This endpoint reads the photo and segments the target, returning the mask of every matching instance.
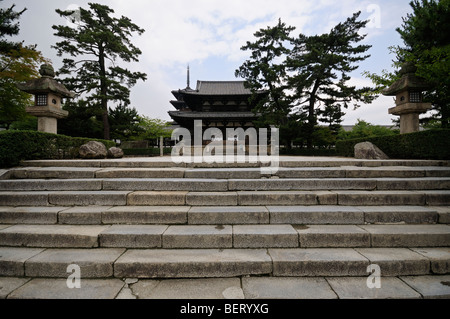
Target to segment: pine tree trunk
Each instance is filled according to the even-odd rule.
[[[101,105],[103,110],[102,117],[103,126],[104,134],[104,140],[110,140],[110,128],[108,114],[108,108],[107,91],[106,76],[105,57],[103,48],[100,46],[99,50],[100,76]]]
[[[307,149],[313,149],[313,138],[314,128],[316,124],[315,109],[316,95],[319,88],[319,81],[316,81],[316,82],[312,91],[310,98],[308,110],[308,114],[307,135]]]
[[[106,140],[110,140],[110,129],[108,115],[108,111],[106,98],[104,102],[102,100],[103,110],[102,119],[104,131],[104,139]],[[106,103],[106,108],[105,106]]]

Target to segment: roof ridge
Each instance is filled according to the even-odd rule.
[[[198,80],[198,82],[205,83],[236,83],[247,82],[244,80]]]

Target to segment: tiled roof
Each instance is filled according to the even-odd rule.
[[[245,119],[252,118],[256,118],[260,116],[260,114],[256,114],[251,112],[191,112],[169,111],[168,113],[174,117],[194,119],[203,119],[226,118]]]
[[[196,94],[205,95],[246,95],[251,94],[251,91],[244,86],[245,81],[197,81],[197,90]]]

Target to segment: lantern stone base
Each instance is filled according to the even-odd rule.
[[[67,111],[57,108],[49,106],[35,106],[31,107],[27,107],[26,112],[31,115],[38,117],[38,131],[48,133],[57,134],[57,120],[67,117],[69,113]]]
[[[417,132],[420,130],[419,119],[419,114],[417,113],[409,113],[411,114],[406,114],[400,115],[400,133],[403,134]]]
[[[389,114],[396,115],[400,116],[400,133],[403,134],[409,133],[418,132],[420,128],[419,123],[419,115],[422,113],[426,113],[431,107],[431,103],[406,103],[390,109],[389,110]]]
[[[38,117],[38,131],[43,132],[55,134],[57,134],[57,120],[56,118],[48,117]]]

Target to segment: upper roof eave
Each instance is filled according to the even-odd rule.
[[[56,93],[64,97],[70,98],[74,98],[76,94],[70,91],[63,85],[58,82],[52,78],[48,77],[42,77],[42,78],[30,80],[26,82],[20,83],[16,86],[21,90],[27,93],[33,94],[51,92]]]

